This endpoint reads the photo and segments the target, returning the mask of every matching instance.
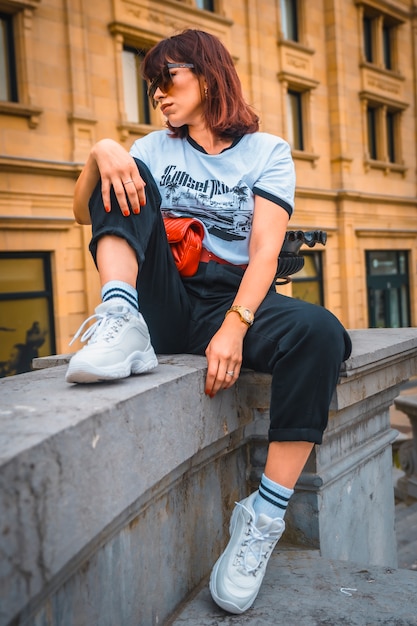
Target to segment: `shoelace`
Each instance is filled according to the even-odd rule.
[[[122,325],[122,320],[127,319],[127,311],[123,310],[121,311],[108,311],[104,314],[100,313],[95,313],[89,317],[82,323],[69,344],[70,346],[79,337],[85,327],[91,320],[96,319],[96,322],[89,327],[82,335],[80,339],[81,342],[85,342],[90,339],[92,342],[97,340],[100,334],[100,338],[106,341],[114,337],[114,336]]]
[[[262,559],[268,555],[268,551],[263,551],[263,542],[269,542],[268,548],[271,549],[274,543],[277,539],[277,533],[275,532],[270,533],[269,530],[263,531],[259,530],[254,523],[251,512],[247,508],[246,506],[239,502],[236,502],[237,505],[242,507],[250,516],[248,523],[247,521],[248,528],[246,535],[249,537],[241,543],[241,552],[237,555],[240,560],[243,556],[242,565],[247,573],[255,575],[262,565]],[[256,563],[255,565],[250,565],[249,562],[250,557],[254,559]]]

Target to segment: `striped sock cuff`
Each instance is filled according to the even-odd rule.
[[[265,500],[274,506],[279,508],[285,511],[288,505],[288,503],[294,491],[276,483],[269,479],[263,474],[259,488],[259,495]]]
[[[127,283],[120,281],[110,281],[103,285],[101,293],[103,302],[106,302],[114,298],[123,299],[132,308],[137,311],[138,309],[138,295],[136,289]]]

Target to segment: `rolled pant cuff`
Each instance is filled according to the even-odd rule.
[[[319,430],[306,428],[302,429],[293,428],[295,429],[270,429],[268,434],[269,436],[269,442],[278,441],[276,442],[293,441],[305,441],[317,444],[322,444],[323,433]]]

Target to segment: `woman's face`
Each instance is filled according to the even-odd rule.
[[[192,126],[201,123],[203,119],[204,104],[202,98],[200,81],[190,67],[169,67],[170,81],[163,81],[157,85],[156,89],[153,94],[153,100],[160,105],[161,112],[169,121],[172,127],[180,127],[184,125]]]

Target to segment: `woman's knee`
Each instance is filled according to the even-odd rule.
[[[304,317],[304,327],[303,331],[310,344],[314,345],[316,350],[330,352],[340,355],[340,360],[343,361],[349,357],[351,352],[351,341],[347,332],[339,320],[333,313],[321,306],[311,305],[306,309]]]

